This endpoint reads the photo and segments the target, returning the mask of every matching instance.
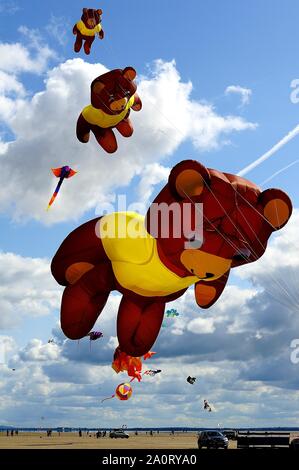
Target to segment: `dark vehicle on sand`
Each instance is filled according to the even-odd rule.
[[[117,430],[112,430],[109,435],[110,438],[129,438],[129,434],[125,432],[121,429],[115,429]]]
[[[228,447],[228,438],[225,436],[219,431],[203,431],[198,434],[198,448],[201,449],[202,447],[211,448],[222,448],[227,449]]]

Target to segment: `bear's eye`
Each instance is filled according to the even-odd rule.
[[[238,250],[233,257],[233,260],[238,261],[248,260],[248,259],[251,255],[251,251],[246,247],[242,247],[244,248],[239,248]]]
[[[109,102],[111,102],[115,100],[115,98],[114,94],[109,94]]]

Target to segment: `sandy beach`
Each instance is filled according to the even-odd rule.
[[[138,435],[129,432],[130,437],[127,439],[112,439],[107,436],[103,438],[95,438],[93,432],[89,438],[86,433],[80,438],[77,433],[61,433],[59,437],[58,432],[53,432],[52,437],[47,437],[45,433],[27,433],[19,432],[19,436],[6,436],[6,432],[0,434],[0,449],[67,449],[71,448],[76,449],[197,449],[197,433],[177,433],[173,436],[168,433],[155,434],[151,436],[143,433]],[[230,441],[229,448],[236,448],[236,441]]]
[[[77,433],[67,432],[63,433],[53,432],[52,437],[47,437],[46,432],[21,432],[16,436],[6,436],[6,432],[0,432],[0,449],[91,449],[184,449],[197,449],[197,432],[183,433],[176,432],[174,436],[164,432],[156,433],[152,436],[144,433],[140,433],[136,436],[133,432],[128,432],[130,437],[127,439],[113,439],[109,438],[109,433],[103,438],[96,438],[93,432],[88,436],[85,431],[80,438]],[[237,440],[229,440],[229,449],[235,449],[237,446]],[[299,432],[292,432],[290,435],[290,441],[295,437],[299,437]]]

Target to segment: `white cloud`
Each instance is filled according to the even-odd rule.
[[[119,149],[115,155],[106,155],[92,137],[89,143],[85,145],[78,142],[75,135],[76,120],[83,106],[89,103],[90,82],[96,77],[107,70],[102,64],[89,64],[78,58],[63,63],[49,71],[45,83],[45,89],[31,97],[2,103],[2,113],[6,124],[16,136],[16,140],[6,147],[1,146],[0,210],[10,213],[16,219],[34,218],[48,224],[65,220],[76,219],[86,211],[96,207],[99,202],[104,203],[106,194],[109,201],[116,188],[128,186],[135,175],[141,174],[145,165],[156,162],[173,153],[184,140],[190,139],[198,150],[209,150],[223,144],[222,136],[235,131],[254,129],[254,125],[237,116],[221,116],[216,113],[212,106],[191,100],[192,83],[183,83],[174,62],[165,63],[161,60],[156,62],[151,77],[140,77],[138,90],[144,105],[141,112],[131,114],[135,132],[131,139],[125,139],[118,135]],[[44,210],[55,186],[56,182],[50,172],[51,167],[61,166],[67,164],[79,171],[71,181],[66,181],[52,209],[48,213]],[[147,194],[150,194],[151,185],[166,175],[162,166],[147,167],[157,173],[148,184]],[[26,55],[20,59],[24,71],[27,66]],[[7,51],[5,55],[6,67],[11,68]],[[32,168],[36,168],[34,178],[32,176]],[[14,45],[19,52],[21,45]]]
[[[197,318],[193,320],[188,324],[187,329],[191,332],[192,332],[196,334],[200,333],[201,334],[209,334],[214,332],[215,330],[214,322],[212,318]]]
[[[111,336],[108,341],[106,346],[107,348],[112,350],[114,351],[118,345],[118,340],[116,336]]]
[[[25,94],[25,89],[23,85],[16,77],[5,72],[1,70],[0,71],[0,94],[2,95],[8,93],[14,93],[18,96],[24,96]]]
[[[19,31],[24,35],[27,45],[20,43],[0,43],[0,56],[1,60],[0,67],[2,71],[10,73],[14,75],[23,72],[27,72],[39,74],[45,71],[48,65],[50,59],[56,58],[56,53],[43,43],[37,31],[31,30],[25,27],[20,27]]]
[[[241,99],[241,106],[243,106],[249,104],[250,98],[252,94],[252,90],[248,88],[245,88],[238,85],[231,85],[226,88],[225,93],[227,95],[232,94],[236,94],[240,95]]]
[[[158,354],[145,363],[145,368],[158,368],[162,370],[160,375],[153,377],[144,376],[141,383],[133,382],[133,394],[130,400],[124,404],[115,399],[100,404],[101,399],[112,395],[117,384],[125,379],[125,373],[115,374],[110,366],[84,365],[60,358],[49,357],[40,351],[45,351],[47,346],[35,339],[16,353],[16,371],[12,372],[0,366],[3,379],[0,385],[1,424],[20,426],[42,426],[46,427],[63,426],[98,426],[99,408],[101,412],[101,426],[110,428],[124,424],[130,426],[168,426],[172,423],[183,426],[197,426],[200,418],[200,426],[217,427],[218,422],[228,426],[294,425],[299,416],[296,406],[299,391],[295,390],[280,389],[274,385],[265,384],[259,380],[249,381],[244,378],[240,379],[240,371],[245,370],[244,362],[219,361],[212,363],[189,358],[185,362],[175,357],[168,359],[159,358]],[[207,398],[215,411],[207,415],[202,408],[203,398]],[[185,381],[188,375],[197,377],[196,383],[192,386]],[[21,357],[25,350],[28,357],[23,361]]]
[[[295,209],[290,220],[286,226],[274,236],[267,248],[266,252],[258,262],[254,263],[238,268],[237,275],[242,279],[248,279],[256,285],[262,287],[266,293],[277,306],[286,307],[291,310],[295,311],[299,311],[299,286],[298,282],[299,276],[299,246],[298,235],[299,213],[298,209]]]
[[[23,106],[26,101],[26,96],[30,94],[25,88],[19,77],[22,73],[42,74],[47,68],[50,60],[56,58],[56,53],[44,43],[38,31],[29,29],[23,26],[18,29],[23,37],[23,41],[16,43],[0,43],[0,119],[10,128],[10,120],[23,109]],[[0,154],[6,151],[8,147],[3,147],[3,142],[0,142]]]
[[[21,9],[17,3],[13,1],[7,0],[9,1],[5,1],[1,0],[0,3],[0,13],[3,14],[12,15],[19,11]]]
[[[5,328],[12,327],[20,324],[23,318],[28,316],[33,317],[42,316],[50,314],[54,309],[58,309],[60,305],[61,289],[52,278],[48,261],[43,259],[24,257],[11,253],[0,253],[0,309],[1,313],[0,320],[0,327]]]
[[[142,203],[148,203],[152,195],[155,185],[162,183],[166,184],[169,174],[171,169],[163,166],[158,163],[153,163],[145,166],[141,173],[141,175],[137,190],[138,200]]]
[[[69,22],[65,17],[61,16],[56,16],[52,14],[51,15],[50,20],[46,28],[47,31],[49,35],[50,35],[58,42],[60,46],[64,46],[68,41],[69,36],[69,32],[73,29]]]
[[[31,339],[24,348],[19,351],[18,355],[19,359],[26,362],[27,361],[38,362],[55,361],[59,360],[60,356],[60,348],[57,344],[53,343],[49,343],[43,344],[41,340],[37,339]]]
[[[15,341],[12,337],[4,335],[0,335],[0,365],[7,365],[7,363],[11,354],[15,349],[17,345]]]

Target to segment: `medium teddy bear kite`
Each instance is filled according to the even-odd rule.
[[[141,111],[142,104],[140,99],[136,92],[137,87],[134,81],[136,74],[134,67],[127,67],[124,69],[114,69],[96,78],[91,84],[91,104],[85,107],[78,118],[76,131],[78,140],[83,143],[89,142],[90,131],[92,131],[99,145],[108,153],[114,153],[117,149],[117,143],[113,128],[116,128],[121,135],[125,137],[130,137],[133,133],[133,127],[129,117],[131,108],[135,111]]]

